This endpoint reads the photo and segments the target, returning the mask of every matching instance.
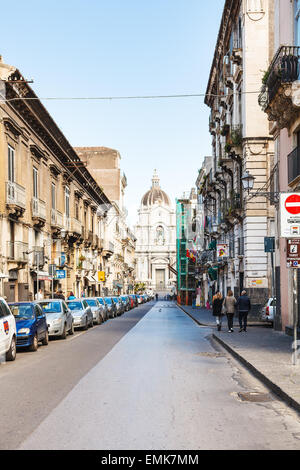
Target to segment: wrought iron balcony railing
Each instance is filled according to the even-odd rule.
[[[299,79],[299,68],[300,46],[281,46],[278,50],[271,63],[263,78],[263,86],[258,99],[259,103],[263,110],[267,108],[276,95],[281,85],[293,83],[295,81]]]

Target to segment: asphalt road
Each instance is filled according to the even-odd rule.
[[[14,438],[14,445],[21,441],[20,449],[71,449],[136,450],[261,449],[300,449],[300,416],[271,394],[265,387],[211,340],[211,328],[201,327],[172,303],[158,301],[147,314],[117,342],[110,341],[110,329],[102,331],[100,327],[69,343],[61,344],[49,363],[49,379],[43,372],[43,385],[39,385],[41,362],[29,368],[30,375],[35,371],[34,381],[30,376],[27,383],[33,389],[33,393],[21,392],[22,384],[18,386],[20,395],[18,399],[31,408],[35,423],[28,426],[28,415],[24,417],[20,404],[14,418],[16,430],[17,419],[27,427],[27,439]],[[94,356],[89,365],[95,364],[84,376],[84,357]],[[109,352],[103,356],[103,349],[99,346],[100,340],[109,342]],[[115,328],[124,331],[122,321],[127,322],[126,317],[120,319]],[[60,392],[51,397],[59,385]],[[41,422],[41,414],[48,416]],[[29,427],[34,430],[29,434]],[[24,369],[23,378],[27,375]],[[10,410],[10,416],[15,414]]]
[[[16,449],[20,444],[47,416],[64,398],[74,387],[121,339],[124,335],[134,327],[153,306],[153,301],[139,306],[117,318],[111,319],[103,324],[84,331],[76,330],[74,336],[68,336],[66,340],[54,339],[49,341],[49,346],[39,346],[38,352],[18,351],[16,362],[0,363],[0,393],[1,401],[0,424],[0,449]]]

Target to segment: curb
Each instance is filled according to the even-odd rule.
[[[212,332],[212,337],[228,351],[233,356],[240,362],[249,370],[253,373],[253,375],[257,378],[263,383],[290,406],[297,411],[300,412],[300,403],[292,398],[292,397],[285,392],[277,385],[273,382],[265,375],[261,372],[254,366],[225,342],[213,333]]]
[[[242,364],[257,378],[264,384],[273,392],[285,402],[292,408],[299,412],[300,412],[300,403],[292,398],[292,397],[285,392],[277,385],[269,379],[261,372],[254,366],[225,342],[213,333],[212,334],[212,338],[218,342],[222,346],[234,357]],[[201,326],[213,327],[210,325],[202,324],[189,313],[180,306],[181,305],[175,304],[194,321]]]

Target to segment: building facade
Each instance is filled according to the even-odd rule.
[[[104,147],[81,147],[75,149],[78,155],[90,173],[107,196],[111,202],[111,207],[107,213],[105,220],[105,236],[106,242],[104,252],[104,262],[102,267],[105,272],[105,280],[102,284],[105,294],[122,294],[133,293],[134,289],[136,272],[135,269],[135,244],[136,240],[134,235],[127,224],[127,210],[124,203],[125,191],[127,184],[127,179],[121,168],[121,154],[116,150]]]
[[[159,292],[174,293],[176,280],[174,273],[170,268],[174,270],[176,262],[176,229],[175,212],[168,196],[161,188],[159,178],[155,170],[152,180],[152,187],[145,194],[142,198],[140,208],[138,212],[138,222],[134,230],[135,235],[137,240],[136,245],[136,260],[137,266],[136,271],[137,281],[144,284],[149,292]]]
[[[222,244],[227,247],[227,256],[216,257],[211,267],[213,278],[217,272],[216,282],[212,288],[218,289],[225,295],[229,287],[237,296],[245,288],[253,303],[252,313],[255,315],[270,295],[271,287],[271,275],[267,255],[264,251],[264,238],[273,235],[275,230],[274,202],[263,195],[263,191],[270,177],[274,156],[273,139],[270,134],[269,123],[257,102],[257,91],[262,78],[262,73],[269,58],[269,46],[273,36],[272,20],[273,16],[273,1],[265,0],[256,1],[246,0],[226,0],[223,13],[205,98],[205,103],[211,110],[209,126],[212,137],[212,169],[202,182],[200,191],[206,211],[206,246],[216,251],[217,244]],[[243,178],[246,172],[250,172],[255,177],[254,190],[250,195],[243,189]]]
[[[45,297],[51,297],[57,288],[61,287],[65,294],[72,290],[76,296],[100,294],[101,286],[97,274],[101,271],[105,256],[104,235],[106,215],[111,207],[110,201],[78,157],[76,153],[28,84],[24,79],[19,70],[3,63],[1,58],[0,65],[0,76],[2,87],[2,99],[0,103],[0,234],[1,238],[0,249],[0,295],[5,295],[9,301],[28,300],[33,298],[40,287]]]
[[[299,94],[300,90],[299,69],[300,45],[300,2],[296,0],[275,0],[273,17],[274,31],[274,38],[270,46],[270,57],[265,63],[262,89],[258,100],[262,110],[266,113],[270,127],[270,132],[274,139],[275,154],[272,169],[272,178],[269,185],[270,190],[277,193],[299,192],[300,172],[300,103]],[[291,332],[294,320],[294,310],[293,285],[294,269],[287,268],[286,253],[286,238],[281,238],[280,227],[280,217],[278,209],[276,215],[276,294],[277,304],[276,309],[275,328]],[[300,277],[299,270],[297,270],[296,292],[299,299],[300,285]],[[298,301],[298,329],[300,324],[300,305]]]

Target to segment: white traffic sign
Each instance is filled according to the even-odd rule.
[[[280,226],[281,224],[280,236],[284,238],[300,238],[300,193],[280,193]]]

